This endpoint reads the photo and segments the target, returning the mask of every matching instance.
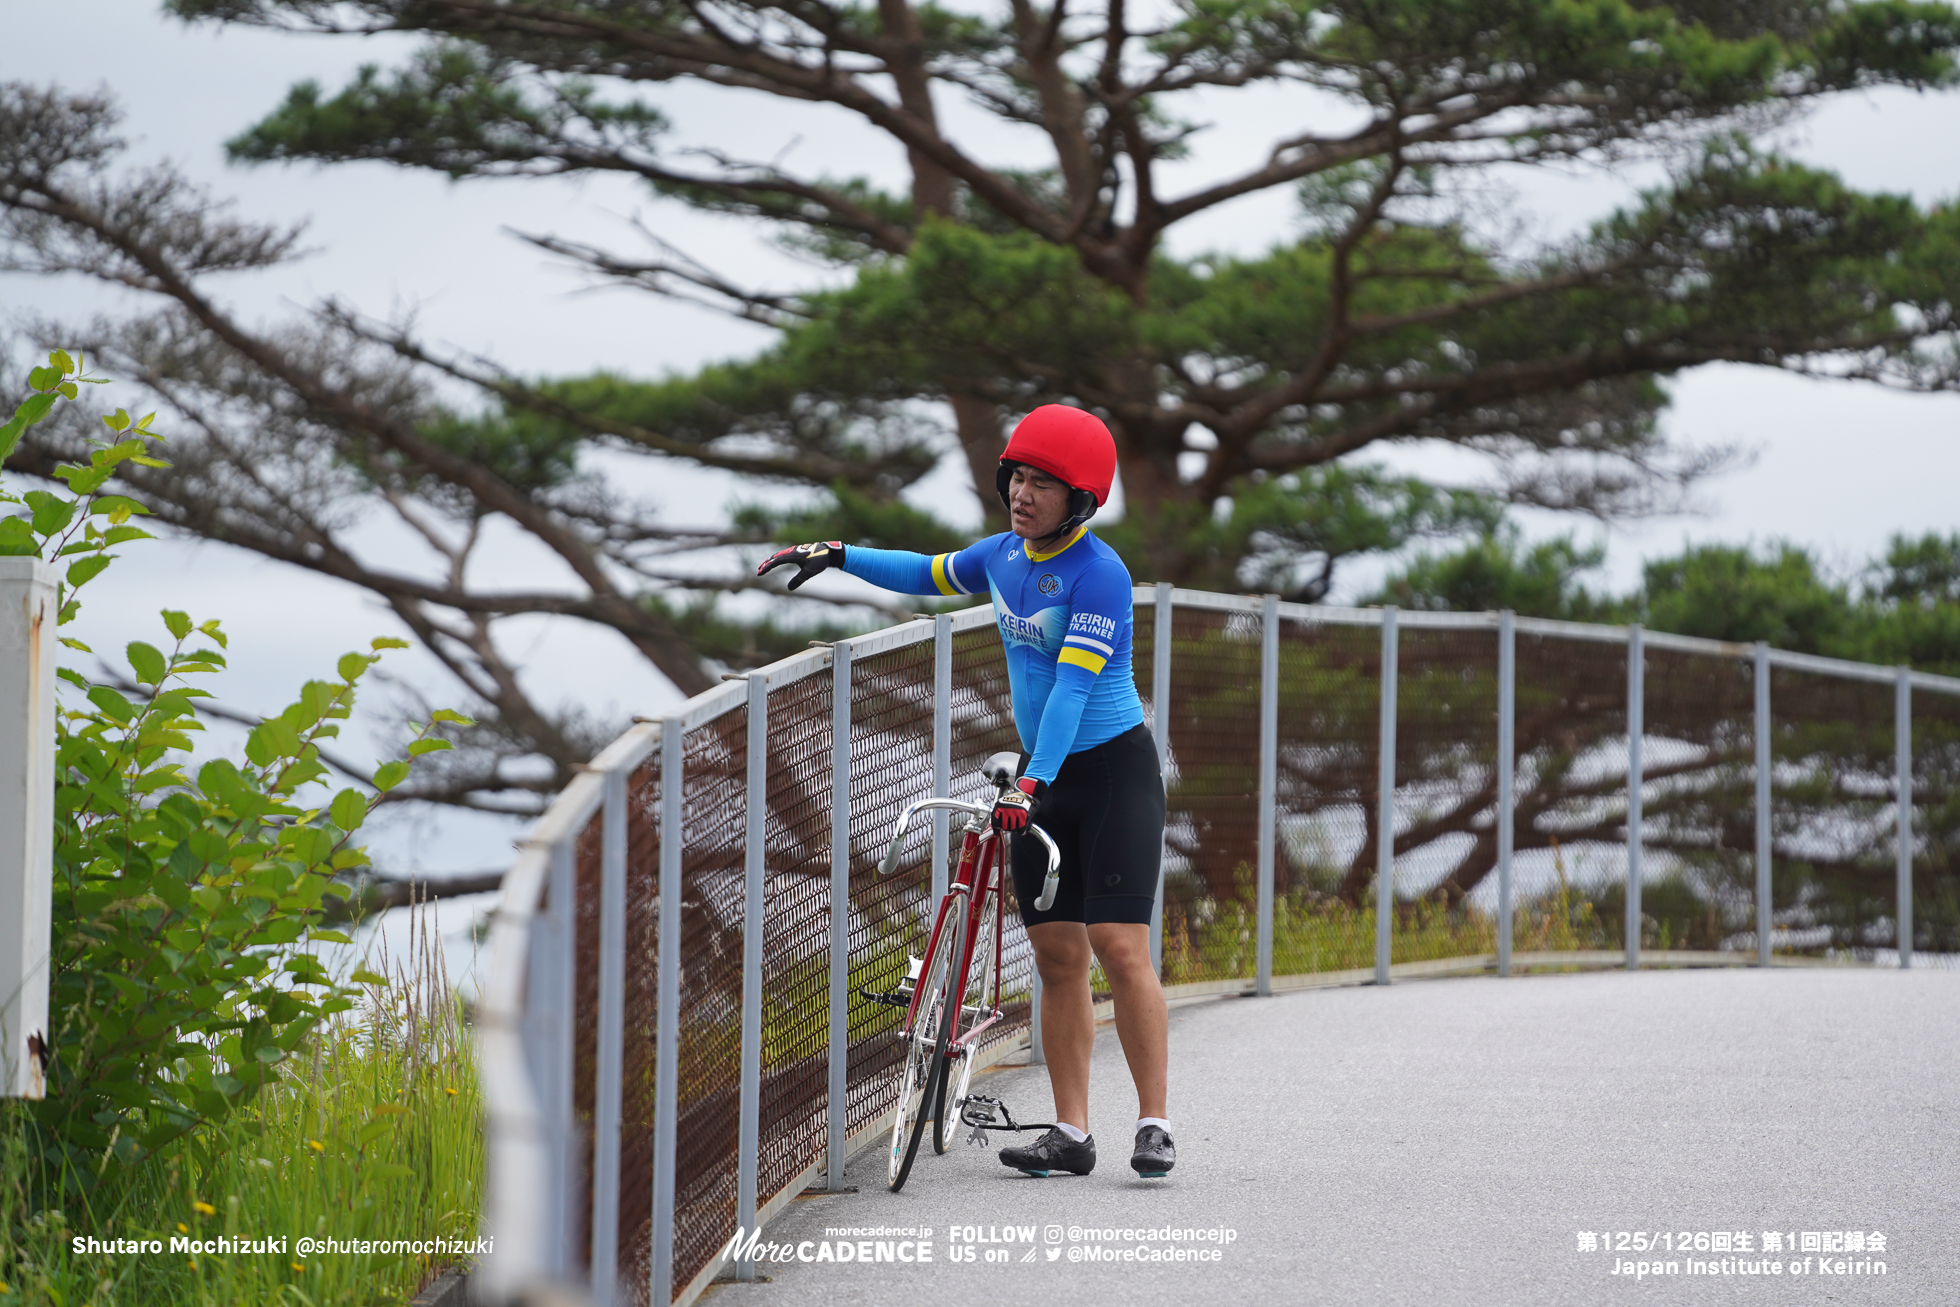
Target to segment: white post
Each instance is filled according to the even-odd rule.
[[[1394,914],[1393,872],[1394,862],[1396,747],[1398,659],[1397,607],[1390,605],[1383,609],[1380,685],[1380,727],[1379,744],[1378,847],[1376,891],[1377,918],[1375,984],[1390,984]]]
[[[1756,905],[1759,966],[1766,968],[1772,963],[1772,905],[1773,831],[1772,827],[1773,771],[1769,647],[1766,642],[1758,642],[1754,650],[1755,815]]]
[[[605,775],[602,807],[598,1001],[596,1050],[590,1263],[592,1296],[597,1307],[611,1307],[617,1298],[619,1166],[622,1129],[626,874],[628,806],[628,770],[622,767]]]
[[[758,1201],[760,1084],[762,1047],[763,955],[766,947],[765,924],[768,732],[768,685],[766,675],[757,670],[748,677],[744,859],[745,874],[740,1089],[738,1109],[738,1165],[736,1226],[749,1236],[735,1265],[738,1281],[755,1280],[753,1251]]]
[[[943,796],[951,795],[951,724],[953,621],[951,613],[935,616],[933,712],[933,794]],[[947,892],[949,877],[950,830],[948,813],[942,810],[931,813],[930,876],[930,897],[925,904],[925,929],[929,932],[931,924],[930,914]]]
[[[38,1099],[44,1097],[48,1009],[55,753],[56,608],[58,571],[45,561],[26,557],[0,557],[0,1096]]]
[[[1155,588],[1153,615],[1153,656],[1152,731],[1157,749],[1160,772],[1165,782],[1167,799],[1169,774],[1172,620],[1173,612],[1172,583],[1158,581]],[[1151,922],[1150,946],[1153,971],[1161,977],[1163,973],[1164,876],[1160,854],[1160,872],[1157,880]]]
[[[1499,882],[1497,928],[1497,974],[1502,977],[1510,976],[1513,939],[1513,872],[1515,800],[1515,624],[1512,610],[1504,610],[1499,615],[1497,687],[1498,708],[1497,807],[1495,818],[1496,853]]]
[[[676,1175],[680,963],[684,840],[684,775],[685,713],[675,711],[663,719],[659,835],[655,1040],[655,1115],[653,1149],[653,1205],[648,1302],[663,1307],[674,1298],[673,1282]]]
[[[1910,969],[1913,949],[1913,871],[1915,847],[1913,830],[1912,709],[1910,670],[1902,665],[1895,673],[1895,745],[1897,846],[1896,851],[1897,904],[1895,914],[1898,956],[1900,969]]]
[[[839,640],[832,645],[833,699],[831,771],[832,789],[832,821],[829,968],[829,1017],[827,1098],[826,1190],[838,1194],[844,1187],[848,1117],[848,1015],[850,820],[851,645]]]
[[[1276,815],[1278,701],[1279,595],[1265,595],[1262,613],[1262,648],[1257,855],[1257,930],[1255,991],[1260,996],[1272,995],[1273,944],[1277,850]]]
[[[1642,920],[1644,777],[1643,751],[1644,733],[1644,632],[1640,623],[1630,626],[1628,670],[1628,814],[1627,818],[1628,868],[1624,902],[1625,907],[1624,942],[1627,970],[1639,970]]]

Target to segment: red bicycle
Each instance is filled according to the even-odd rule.
[[[915,1160],[928,1118],[933,1122],[933,1151],[944,1154],[964,1106],[982,1034],[1003,1017],[1000,1007],[1003,926],[1009,870],[1009,841],[991,826],[992,803],[929,797],[909,805],[899,817],[888,851],[877,868],[881,876],[894,869],[904,837],[916,816],[937,810],[965,814],[956,872],[939,902],[924,958],[908,958],[909,975],[896,992],[863,996],[907,1009],[906,1019],[898,1034],[906,1050],[888,1160],[888,1184],[892,1193],[901,1190]],[[1046,845],[1049,866],[1036,908],[1046,911],[1052,904],[1058,887],[1059,851],[1046,832],[1031,824],[1028,829]],[[1004,751],[985,762],[981,775],[1000,793],[1014,783],[1019,756]]]

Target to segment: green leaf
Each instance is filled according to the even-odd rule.
[[[18,517],[0,518],[0,556],[16,556],[39,557],[39,543],[26,518]]]
[[[49,354],[49,363],[64,375],[72,375],[77,369],[74,359],[64,350],[56,349]]]
[[[382,1136],[390,1132],[393,1127],[392,1122],[381,1120],[371,1122],[360,1130],[356,1136],[356,1147],[362,1149]]]
[[[137,527],[123,525],[113,527],[103,535],[102,542],[103,546],[112,546],[138,539],[155,539],[154,535]]]
[[[475,720],[452,710],[440,709],[431,714],[431,722],[444,722],[467,726],[474,726]]]
[[[87,699],[107,716],[120,723],[132,721],[137,715],[137,711],[127,699],[110,687],[97,685],[91,688]]]
[[[68,567],[65,580],[68,587],[72,590],[78,588],[107,568],[115,559],[114,555],[96,553],[79,559]]]
[[[67,484],[71,491],[79,495],[87,495],[93,493],[109,480],[113,474],[113,469],[88,467],[70,467],[58,473]]]
[[[409,774],[410,764],[403,760],[394,760],[384,764],[375,771],[373,782],[376,789],[385,792],[394,788]]]
[[[28,385],[38,391],[49,391],[61,381],[62,373],[57,367],[35,367],[29,372]]]
[[[116,512],[120,511],[126,514],[150,515],[150,510],[138,502],[125,496],[116,495],[100,496],[91,502],[90,509],[91,514],[109,513],[113,516]]]
[[[163,610],[160,615],[174,639],[181,641],[187,638],[193,628],[189,617],[184,613],[173,610]],[[121,530],[134,528],[117,528]]]
[[[223,866],[228,864],[231,856],[231,845],[219,835],[209,830],[196,830],[191,833],[187,841],[192,852],[205,864]]]
[[[32,511],[32,527],[41,536],[54,536],[66,528],[73,519],[77,505],[75,501],[58,498],[44,491],[28,491],[22,498]]]
[[[349,683],[357,681],[374,660],[369,656],[352,653],[342,655],[337,664],[337,671],[342,680]]]
[[[407,641],[392,637],[378,637],[371,641],[371,648],[375,650],[398,649],[406,649],[412,647]]]
[[[301,748],[297,732],[291,723],[282,717],[266,719],[252,733],[252,738],[260,742],[262,747],[269,751],[268,757],[296,757]]]
[[[356,790],[350,788],[341,790],[334,798],[329,808],[329,819],[342,830],[350,832],[357,829],[365,819],[368,806],[366,797]]]
[[[126,654],[140,684],[160,685],[167,673],[167,665],[162,653],[149,644],[138,641],[127,645]]]
[[[0,427],[0,460],[4,460],[13,451],[26,427],[42,419],[50,411],[57,399],[54,394],[37,394],[24,401],[5,425]]]
[[[431,752],[449,750],[454,748],[450,741],[442,739],[420,739],[412,742],[408,745],[407,752],[411,758],[418,757]]]
[[[327,929],[316,928],[309,932],[308,936],[309,942],[324,942],[347,945],[353,942],[351,938],[343,932]]]
[[[125,409],[119,408],[112,414],[103,416],[101,420],[114,432],[120,433],[129,427],[131,420]]]
[[[357,983],[376,985],[386,987],[390,983],[387,978],[374,972],[364,966],[356,965],[349,974],[349,979]]]

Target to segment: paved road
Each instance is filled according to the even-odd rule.
[[[1141,1182],[1126,1167],[1134,1103],[1113,1028],[1100,1031],[1092,1070],[1092,1128],[1105,1150],[1092,1177],[1024,1178],[975,1146],[920,1160],[903,1194],[886,1192],[881,1153],[859,1158],[848,1176],[861,1192],[801,1198],[766,1232],[772,1240],[823,1241],[828,1227],[930,1226],[930,1264],[769,1264],[769,1283],[717,1285],[703,1301],[714,1307],[846,1301],[854,1307],[917,1307],[917,1303],[1202,1304],[1230,1302],[1505,1307],[1545,1304],[1959,1304],[1960,1288],[1960,973],[1777,969],[1444,980],[1197,1003],[1172,1012],[1172,1114],[1181,1160],[1169,1180]],[[1782,1275],[1688,1275],[1689,1259],[1719,1261],[1723,1254],[1581,1251],[1582,1233],[1742,1232],[1752,1236],[1745,1263],[1782,1262]],[[1072,1260],[1089,1247],[1214,1250],[1217,1242],[1070,1236],[1075,1226],[1233,1231],[1219,1262],[1109,1263]],[[1883,1233],[1884,1253],[1830,1254],[1830,1262],[1883,1261],[1887,1274],[1819,1275],[1819,1255],[1762,1254],[1765,1231]],[[1043,1070],[1018,1065],[987,1073],[984,1089],[1030,1117],[1050,1108]],[[1616,1263],[1674,1262],[1677,1274],[1615,1276]]]

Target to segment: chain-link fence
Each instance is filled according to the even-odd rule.
[[[1159,588],[1137,591],[1136,673],[1165,764],[1168,805],[1162,898],[1152,937],[1168,993],[1255,992],[1423,972],[1822,959],[1945,964],[1960,946],[1960,681],[1655,633],[1474,614],[1320,608]],[[812,1183],[842,1184],[845,1158],[889,1127],[900,1013],[856,996],[890,989],[924,943],[950,855],[946,823],[916,828],[892,877],[874,868],[902,806],[932,791],[978,798],[982,759],[1017,747],[1004,660],[990,610],[975,608],[819,648],[726,684],[623,736],[553,803],[507,880],[479,1022],[491,1141],[487,1297],[548,1279],[621,1304],[690,1302],[719,1270],[737,1229],[753,1230]],[[1034,979],[1025,930],[1009,921],[1002,1008],[983,1058],[1026,1048]]]

